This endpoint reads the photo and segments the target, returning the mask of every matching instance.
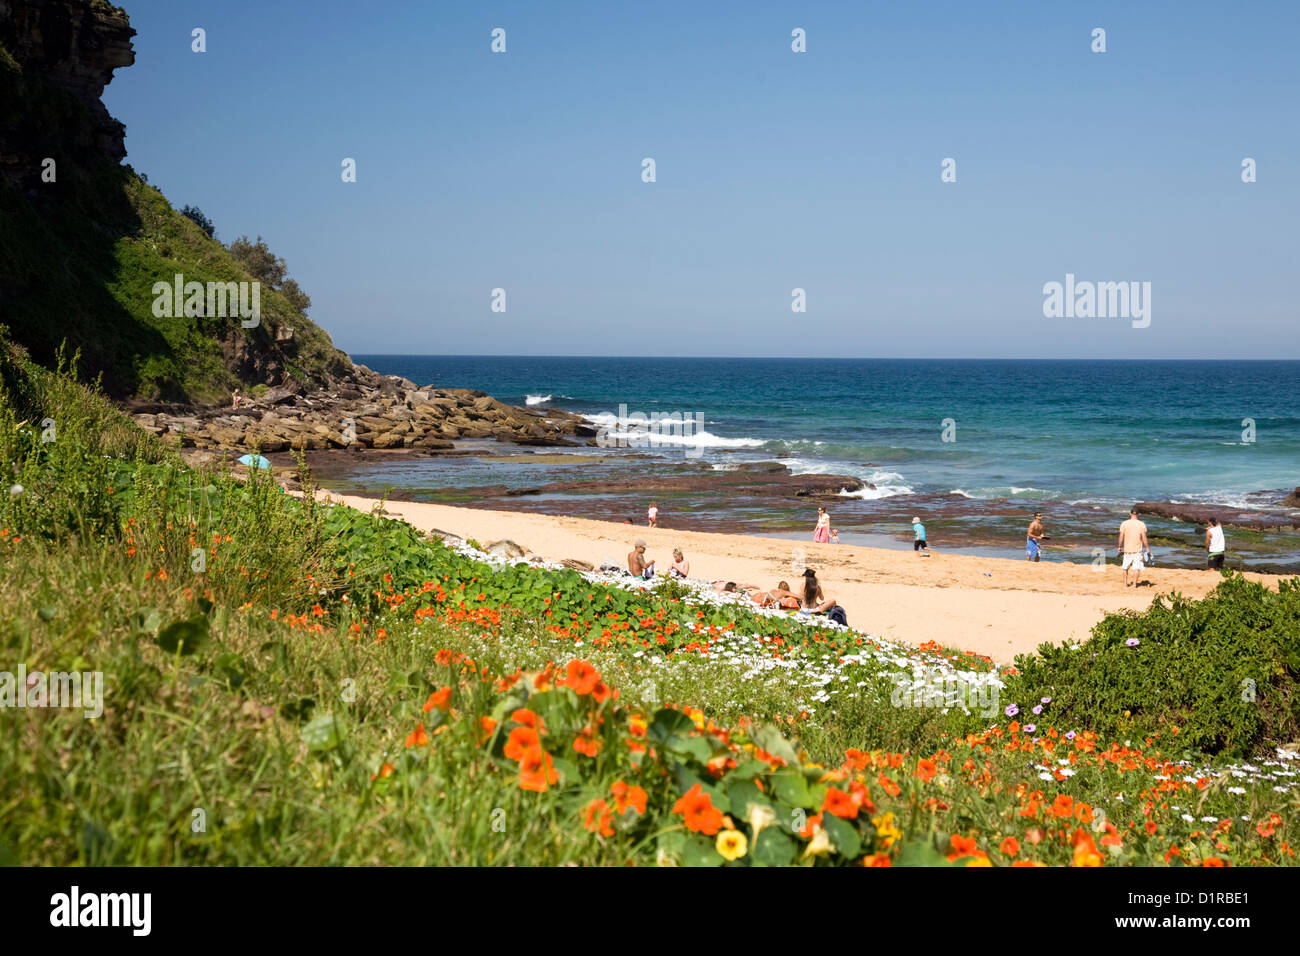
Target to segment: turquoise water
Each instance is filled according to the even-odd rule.
[[[1201,500],[1247,508],[1270,503],[1300,483],[1300,362],[679,359],[633,358],[396,356],[353,356],[377,371],[404,376],[422,384],[481,389],[511,404],[547,404],[604,420],[624,403],[630,412],[702,414],[705,434],[689,446],[692,457],[719,464],[744,460],[780,460],[796,471],[852,474],[878,486],[862,494],[865,500],[951,494],[1034,506],[1038,501],[1115,507],[1141,499]],[[663,444],[654,453],[680,457],[689,449]],[[1243,441],[1244,418],[1254,421],[1254,441]],[[944,441],[944,419],[952,419],[951,441]]]

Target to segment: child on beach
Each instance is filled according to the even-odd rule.
[[[929,551],[926,538],[926,530],[919,517],[914,516],[912,520],[912,524],[914,532],[914,553],[922,554],[920,556],[929,556]]]
[[[818,506],[818,519],[814,534],[813,541],[820,543],[825,543],[829,541],[830,523],[830,518],[824,507]]]
[[[657,518],[658,512],[657,501],[652,501],[652,502],[648,510],[648,527],[657,527]]]
[[[837,529],[831,529],[830,534],[830,543],[834,543],[836,544],[840,543]]]

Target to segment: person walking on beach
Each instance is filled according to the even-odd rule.
[[[914,552],[923,556],[930,556],[926,536],[926,530],[919,517],[920,516],[913,516],[912,523],[914,534]]]
[[[648,527],[657,527],[657,520],[658,512],[657,501],[652,501],[652,502],[648,510]]]
[[[818,518],[813,538],[814,542],[825,543],[829,542],[830,518],[824,507],[818,506]]]
[[[1120,525],[1117,546],[1122,558],[1125,586],[1138,586],[1141,581],[1141,572],[1144,567],[1143,556],[1150,560],[1150,552],[1146,526],[1138,517],[1137,506],[1130,510],[1130,517]],[[1129,580],[1130,568],[1134,573],[1134,581],[1130,585]]]
[[[1041,542],[1045,539],[1044,526],[1041,512],[1035,512],[1034,517],[1027,531],[1026,548],[1026,560],[1035,562],[1039,561],[1042,550]]]
[[[654,576],[654,561],[645,561],[646,542],[639,538],[634,545],[634,549],[628,554],[628,571],[632,576],[646,580],[651,580]]]
[[[1223,568],[1226,548],[1224,532],[1217,517],[1210,517],[1205,537],[1205,545],[1208,556],[1207,567],[1218,571]]]

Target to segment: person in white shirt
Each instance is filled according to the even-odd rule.
[[[1136,505],[1130,512],[1130,517],[1120,525],[1117,547],[1122,556],[1122,563],[1125,587],[1138,586],[1141,581],[1141,573],[1144,567],[1144,556],[1150,561],[1150,550],[1146,526],[1138,517]],[[1134,572],[1134,580],[1130,585],[1129,578],[1130,569]]]
[[[1208,555],[1207,568],[1218,570],[1223,568],[1226,547],[1223,529],[1217,517],[1210,517],[1205,537],[1205,545]]]
[[[657,527],[657,518],[658,512],[657,501],[652,501],[651,505],[648,510],[648,527]]]

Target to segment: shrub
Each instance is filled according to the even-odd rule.
[[[1209,753],[1250,754],[1272,743],[1296,740],[1300,717],[1294,682],[1300,670],[1300,578],[1281,582],[1277,594],[1230,571],[1217,589],[1201,601],[1190,601],[1175,593],[1167,602],[1159,597],[1146,613],[1110,614],[1094,628],[1091,640],[1073,647],[1044,644],[1037,654],[1017,657],[1018,674],[1009,680],[1005,697],[1021,704],[1052,696],[1053,719],[1121,738],[1160,734],[1168,745],[1173,737],[1185,748]]]

